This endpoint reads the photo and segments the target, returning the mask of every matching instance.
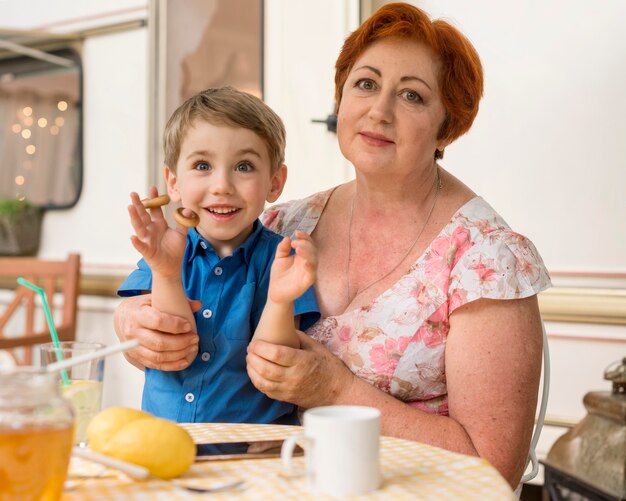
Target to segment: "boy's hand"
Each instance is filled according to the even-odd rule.
[[[310,235],[300,231],[296,231],[296,240],[292,240],[288,237],[284,238],[277,247],[275,258],[272,265],[268,295],[270,299],[276,303],[292,302],[299,297],[314,283],[317,266],[317,253]],[[295,254],[290,254],[291,247],[295,250]]]
[[[132,204],[127,207],[135,234],[131,236],[131,241],[136,250],[140,252],[154,273],[158,273],[164,276],[175,276],[180,275],[182,267],[182,260],[186,244],[186,228],[179,226],[174,230],[169,227],[160,207],[152,208],[149,213],[144,207],[137,193],[132,192],[131,197]],[[157,191],[155,187],[150,187],[150,197],[157,197]]]

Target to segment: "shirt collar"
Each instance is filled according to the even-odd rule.
[[[213,255],[219,258],[210,243],[199,234],[194,227],[188,231],[189,252],[188,257],[188,263],[199,254]],[[252,232],[244,242],[233,253],[233,257],[240,252],[247,265],[249,264],[253,252],[260,236],[264,228],[258,219],[253,224]]]

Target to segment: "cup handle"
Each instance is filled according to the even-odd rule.
[[[293,453],[298,441],[309,441],[311,440],[302,433],[298,434],[292,435],[283,442],[281,449],[281,458],[283,467],[287,476],[301,476],[307,473],[305,470],[295,468],[292,461],[293,457]]]

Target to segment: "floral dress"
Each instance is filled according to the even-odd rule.
[[[324,345],[344,362],[356,375],[406,403],[432,414],[448,415],[448,404],[444,357],[450,314],[462,305],[481,298],[500,299],[515,299],[529,297],[549,287],[551,282],[544,264],[534,245],[525,237],[512,231],[503,219],[480,197],[475,197],[460,208],[403,277],[367,305],[339,315],[322,318],[306,332]],[[282,235],[292,235],[297,229],[312,234],[333,189],[300,200],[272,206],[265,211],[261,221],[272,230]]]

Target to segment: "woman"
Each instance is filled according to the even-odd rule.
[[[531,439],[540,373],[542,341],[536,294],[550,285],[548,274],[532,243],[512,231],[486,202],[437,164],[447,146],[471,127],[482,92],[482,70],[478,56],[468,40],[449,24],[431,20],[418,8],[399,3],[384,6],[347,38],[336,64],[336,91],[339,145],[343,154],[355,167],[356,180],[300,201],[275,206],[266,211],[264,223],[278,233],[291,234],[296,228],[311,234],[320,254],[316,290],[323,318],[301,336],[301,350],[254,341],[248,348],[248,372],[254,384],[270,397],[295,403],[303,408],[335,404],[370,405],[382,410],[382,434],[416,440],[489,460],[514,487],[523,473]],[[193,340],[182,321],[154,312],[145,297],[121,304],[115,316],[119,338],[139,337],[143,347],[128,357],[138,365],[179,368],[195,356]]]

